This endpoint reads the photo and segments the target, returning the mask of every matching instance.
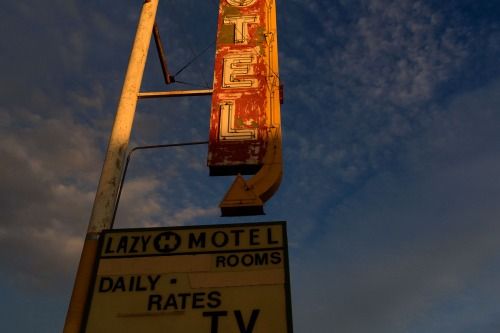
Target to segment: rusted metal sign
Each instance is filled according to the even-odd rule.
[[[280,133],[278,57],[276,27],[276,0],[220,0],[214,75],[214,87],[211,112],[208,163],[211,175],[254,174],[265,164],[266,157],[269,153],[270,146],[275,145],[275,140],[281,140]]]

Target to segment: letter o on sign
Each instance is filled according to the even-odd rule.
[[[251,5],[255,3],[257,1],[255,0],[227,0],[228,3],[233,6],[240,7],[246,7]]]

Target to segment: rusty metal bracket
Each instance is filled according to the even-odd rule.
[[[175,82],[175,77],[169,74],[168,67],[166,53],[165,53],[161,39],[159,29],[157,24],[155,21],[153,28],[153,34],[157,51],[157,52],[162,69],[163,74],[164,78],[166,84],[170,84]]]
[[[212,95],[214,89],[203,89],[201,90],[174,90],[170,91],[150,92],[139,92],[138,97],[140,99],[161,98],[174,97],[197,96],[207,96]]]

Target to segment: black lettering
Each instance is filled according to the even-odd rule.
[[[107,292],[111,290],[113,286],[113,279],[109,277],[101,277],[99,285],[99,292]]]
[[[216,308],[220,306],[221,304],[221,293],[217,291],[213,291],[209,293],[208,294],[208,299],[207,306],[210,308]]]
[[[160,311],[161,309],[162,296],[161,295],[153,294],[148,296],[148,311],[152,311],[153,310],[153,306],[156,306],[156,311]]]
[[[256,266],[264,266],[272,264],[275,265],[281,264],[283,262],[282,253],[279,251],[272,252],[259,252],[236,255],[237,254],[225,255],[221,255],[217,256],[215,264],[216,268],[223,268],[230,267],[232,268],[240,265],[245,267]]]
[[[199,247],[204,248],[205,248],[206,244],[206,232],[201,232],[198,236],[198,238],[196,238],[196,235],[192,233],[189,234],[188,245],[190,249],[194,247],[199,248]]]
[[[233,233],[235,237],[235,241],[234,244],[235,246],[239,246],[240,244],[240,234],[244,232],[244,230],[242,229],[238,229],[234,230],[231,230],[231,233]]]
[[[216,259],[216,268],[223,267],[227,266],[226,265],[225,260],[225,256],[217,256]]]
[[[205,293],[195,293],[193,294],[192,303],[192,307],[193,309],[197,309],[204,308],[204,299]]]
[[[208,311],[202,313],[203,317],[210,317],[211,319],[210,333],[218,333],[218,329],[219,317],[227,316],[227,311]]]
[[[242,316],[241,311],[238,310],[234,311],[235,318],[236,318],[239,329],[241,333],[252,333],[255,326],[256,321],[260,311],[259,309],[253,309],[247,326],[246,327]]]
[[[156,251],[163,253],[169,253],[174,251],[178,249],[181,244],[181,239],[179,235],[171,231],[167,231],[159,234],[155,237],[153,241],[153,245]]]
[[[243,265],[248,267],[249,266],[253,265],[254,261],[254,258],[252,254],[246,254],[242,256],[241,261]]]
[[[138,276],[136,282],[136,286],[135,290],[138,291],[144,291],[148,290],[148,288],[142,285],[141,284],[142,277],[140,276]],[[133,280],[133,277],[132,278]]]
[[[123,253],[127,253],[128,244],[128,240],[127,236],[122,236],[118,244],[116,252],[118,253],[123,252]]]
[[[255,265],[258,266],[264,265],[268,265],[269,261],[269,257],[267,252],[263,252],[265,253],[255,253]]]
[[[113,239],[112,237],[109,237],[106,242],[105,253],[107,254],[114,253],[116,252],[112,250],[111,247]]]
[[[271,255],[271,263],[274,264],[280,264],[282,261],[281,253],[279,252],[272,252]]]
[[[275,244],[279,244],[279,241],[277,240],[273,240],[272,235],[272,228],[267,228],[267,236],[268,244],[270,245]]]
[[[169,294],[167,300],[163,308],[163,310],[167,310],[171,307],[176,310],[178,309],[178,307],[175,294]]]
[[[161,276],[162,275],[156,275],[156,277],[153,277],[148,275],[148,281],[149,279],[151,289],[149,290],[153,291],[155,290],[157,282],[158,282]]]
[[[234,267],[238,265],[239,261],[239,259],[237,255],[229,255],[226,259],[227,265],[230,267]]]
[[[250,245],[260,245],[260,243],[258,239],[259,237],[259,229],[250,229]]]
[[[185,309],[186,307],[186,303],[187,305],[186,299],[190,296],[192,295],[189,293],[181,293],[177,295],[179,296],[178,297],[182,298],[181,299],[181,309]]]
[[[132,242],[131,247],[130,245],[129,253],[138,253],[138,252],[136,248],[139,243],[140,237],[138,236],[131,236]]]
[[[112,290],[112,292],[116,292],[119,288],[119,291],[126,291],[124,279],[124,277],[120,277],[122,276],[118,277],[114,286]]]
[[[146,252],[147,248],[147,244],[148,244],[151,238],[151,236],[146,236],[148,237],[143,236],[141,237],[142,245],[142,251],[145,252]]]
[[[131,276],[129,280],[129,284],[128,289],[130,291],[134,290],[134,286],[135,278],[134,276]],[[139,281],[138,281],[140,284],[140,276],[137,277]],[[136,285],[135,287],[137,287]]]
[[[222,231],[216,231],[212,236],[212,244],[217,247],[222,247],[226,246],[229,241],[229,238],[227,234]],[[221,237],[217,237],[220,235],[221,235]]]

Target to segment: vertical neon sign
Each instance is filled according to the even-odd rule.
[[[214,75],[214,86],[211,111],[208,160],[211,175],[255,174],[264,166],[269,159],[270,145],[274,145],[273,154],[276,155],[276,134],[281,141],[280,128],[278,58],[276,28],[276,8],[274,0],[220,0]]]

